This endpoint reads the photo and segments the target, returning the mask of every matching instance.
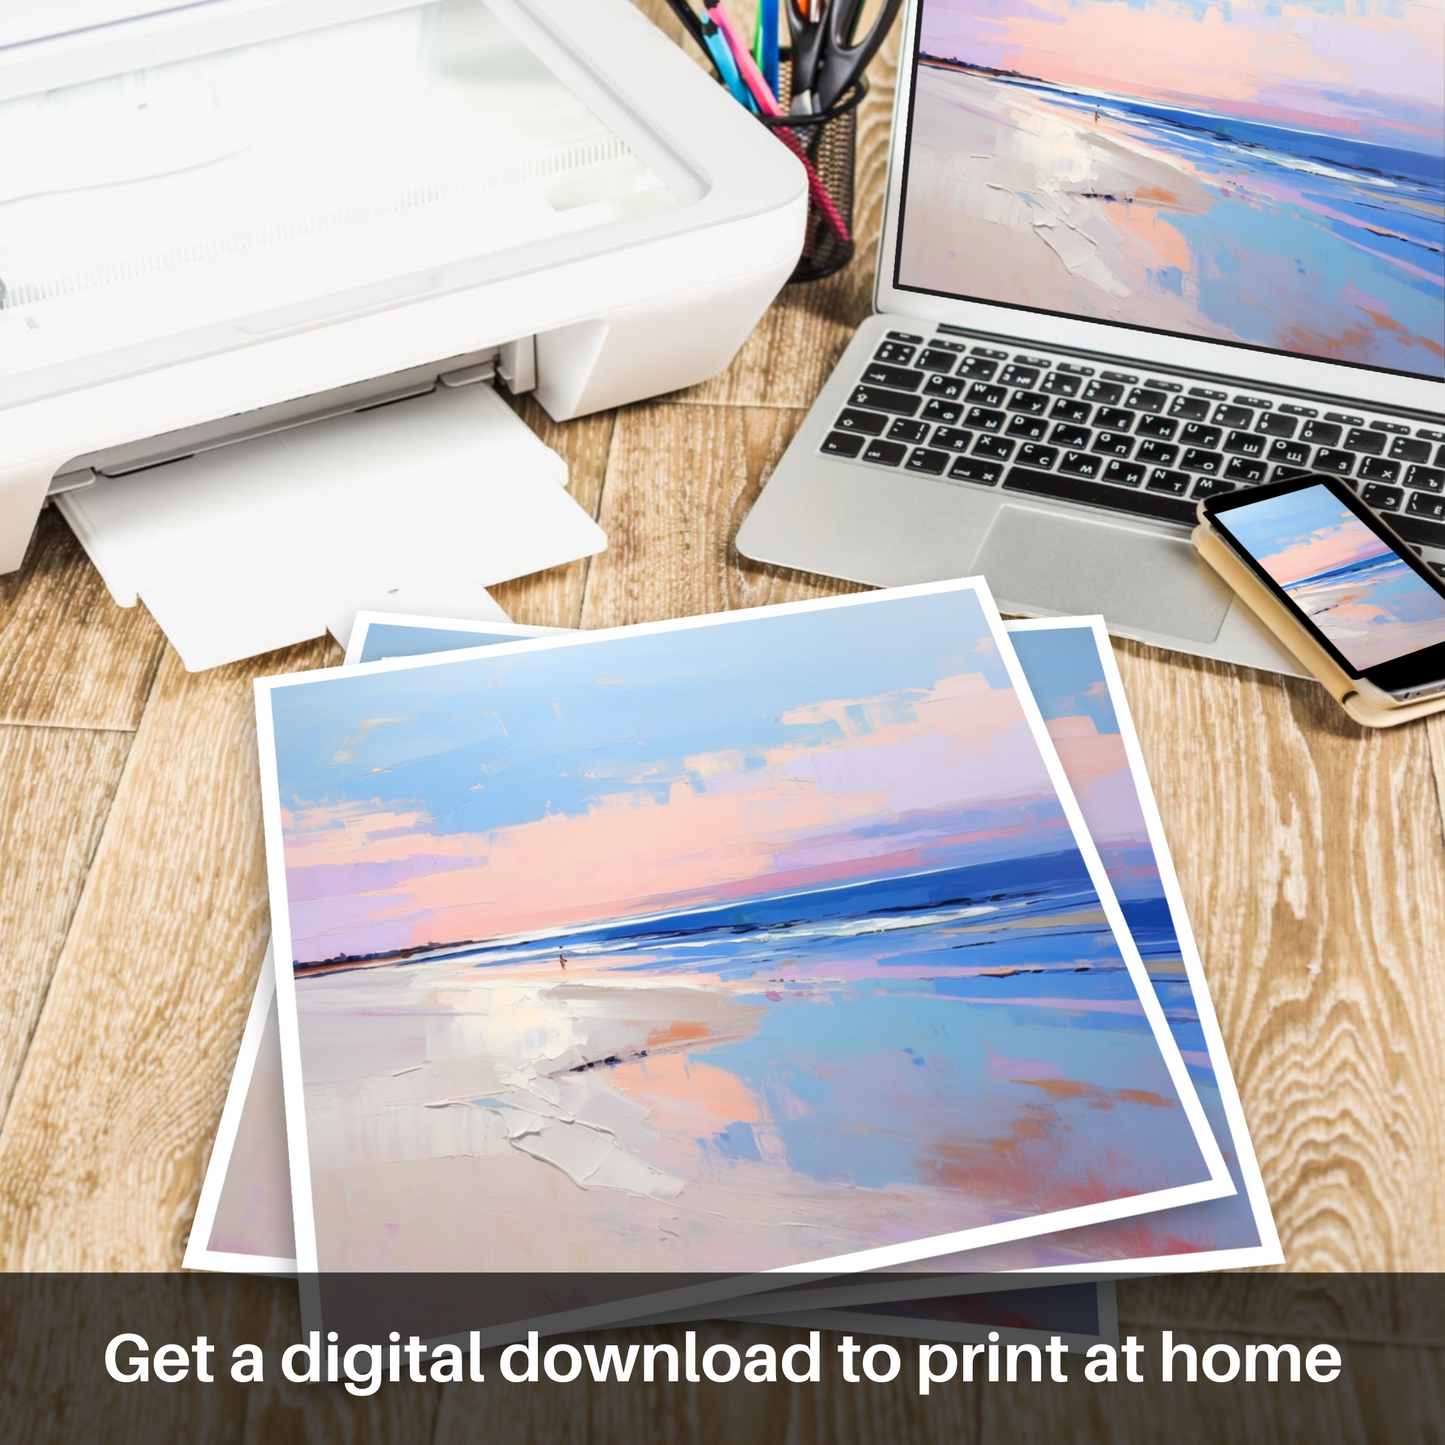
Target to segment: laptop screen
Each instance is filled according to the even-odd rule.
[[[1445,377],[1445,30],[1437,0],[1231,0],[921,0],[894,285],[899,287],[1434,378]]]

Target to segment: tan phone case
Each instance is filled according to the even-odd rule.
[[[1384,706],[1360,695],[1356,684],[1230,548],[1206,521],[1198,524],[1191,537],[1196,550],[1254,612],[1259,619],[1322,685],[1339,701],[1353,720],[1368,727],[1390,727],[1445,711],[1445,693],[1430,699]]]

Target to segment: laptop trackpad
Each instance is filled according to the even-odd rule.
[[[1202,643],[1216,639],[1234,595],[1196,555],[1189,541],[1145,534],[1123,527],[1023,506],[1004,505],[988,534],[976,564],[1005,612],[1010,604],[1064,614],[1099,613],[1117,627],[1167,634]]]

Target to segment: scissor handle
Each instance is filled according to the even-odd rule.
[[[827,42],[815,71],[814,82],[819,110],[826,110],[854,83],[874,57],[888,33],[901,5],[901,0],[885,0],[873,24],[860,40],[851,39],[866,0],[831,0],[821,25],[827,29]],[[789,0],[790,10],[795,0]]]
[[[798,0],[786,0],[786,10],[791,40],[791,88],[794,96],[811,93],[817,84],[819,68],[828,34],[826,18],[817,20],[810,18]]]

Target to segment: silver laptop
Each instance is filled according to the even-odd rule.
[[[914,2],[906,23],[874,304],[738,534],[739,551],[757,560],[885,586],[984,573],[1004,610],[1033,616],[1101,612],[1115,633],[1197,654],[1291,673],[1300,670],[1194,555],[1188,539],[1200,497],[1308,470],[1340,475],[1445,574],[1445,39],[1433,7],[1368,5],[1304,23],[1293,6],[1188,7],[1173,0]]]

